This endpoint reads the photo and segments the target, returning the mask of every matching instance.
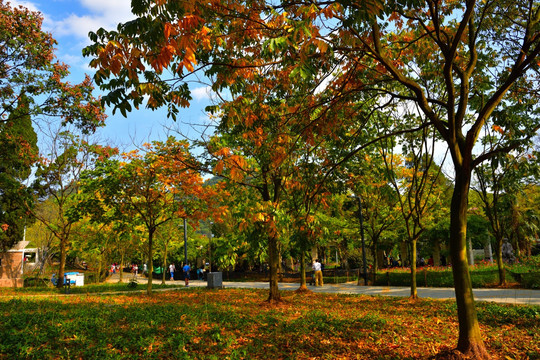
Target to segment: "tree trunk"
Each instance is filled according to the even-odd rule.
[[[60,240],[60,262],[59,266],[58,275],[57,288],[62,288],[64,284],[64,276],[66,260],[66,245],[67,241],[63,236]]]
[[[283,263],[283,259],[281,253],[281,246],[279,246],[281,244],[278,244],[278,274],[279,281],[283,281],[283,276],[284,270],[282,265]]]
[[[411,272],[411,291],[410,298],[412,299],[416,299],[418,298],[417,289],[417,278],[416,273],[417,269],[416,265],[417,255],[417,240],[418,239],[415,238],[411,239],[411,254],[410,256],[411,260],[411,264],[410,268]]]
[[[401,263],[401,267],[405,267],[407,265],[408,259],[408,255],[407,244],[405,241],[401,241],[400,244],[400,249]]]
[[[96,278],[96,284],[99,283],[100,283],[101,277],[102,263],[102,259],[98,260],[98,264]],[[107,271],[108,273],[108,270]]]
[[[501,237],[500,237],[496,239],[497,246],[496,251],[496,259],[498,268],[499,278],[499,285],[504,285],[506,282],[505,271],[505,267],[504,262],[502,258],[502,247],[503,241]]]
[[[148,246],[148,262],[149,266],[148,267],[150,274],[152,274],[153,268],[153,235],[154,231],[152,228],[150,231],[149,229]],[[152,291],[152,276],[148,276],[147,287],[147,295],[151,295]]]
[[[475,359],[488,359],[489,357],[482,339],[477,316],[472,288],[466,249],[466,240],[468,196],[471,175],[471,171],[462,170],[456,167],[456,176],[454,190],[452,198],[451,207],[450,240],[450,252],[454,282],[459,324],[459,335],[457,349],[463,353]]]
[[[278,283],[278,271],[279,259],[277,239],[277,234],[269,234],[268,242],[269,258],[269,269],[270,273],[269,280],[270,290],[268,300],[270,302],[277,302],[281,301],[281,296],[279,292]]]
[[[372,284],[375,284],[376,280],[376,275],[379,267],[380,261],[381,256],[382,258],[382,252],[379,252],[378,247],[378,238],[373,237],[372,240],[372,248],[373,264],[371,274],[371,278]]]
[[[298,290],[299,291],[307,291],[306,273],[305,260],[305,251],[301,251],[300,264],[300,286]]]
[[[123,281],[123,266],[125,258],[125,253],[123,250],[121,253],[121,260],[120,265],[119,276],[120,280],[119,281],[121,284]]]
[[[439,238],[435,239],[435,242],[433,250],[433,258],[434,266],[436,266],[437,267],[441,265],[440,256],[441,258],[441,246]]]
[[[166,273],[165,269],[167,268],[167,256],[168,248],[167,243],[165,246],[163,259],[163,263],[162,280],[162,285],[165,285],[166,283]]]

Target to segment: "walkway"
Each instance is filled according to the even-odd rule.
[[[475,289],[473,290],[476,301],[488,301],[500,303],[536,305],[540,307],[540,290],[524,289],[495,289]],[[383,296],[408,297],[410,294],[410,287],[364,286],[359,286],[354,283],[344,283],[342,284],[329,284],[322,287],[308,286],[308,288],[314,292],[338,294],[351,294],[360,295]],[[455,293],[453,288],[428,288],[420,287],[417,289],[419,298],[446,299],[455,299]],[[266,282],[239,282],[223,281],[223,288],[245,288],[268,289],[270,285]],[[279,283],[279,290],[293,291],[299,288],[299,283]],[[206,281],[190,280],[190,286],[201,287],[207,287]],[[167,284],[177,284],[182,287],[184,283],[183,279],[174,281],[167,281]],[[107,280],[110,282],[118,282],[120,277],[116,274]],[[128,282],[132,275],[125,274],[123,281]],[[146,282],[146,278],[138,276],[139,283]],[[154,283],[160,284],[161,280],[154,280]]]

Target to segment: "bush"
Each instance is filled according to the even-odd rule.
[[[50,279],[46,277],[40,276],[33,276],[31,277],[26,277],[24,280],[24,287],[32,287],[36,288],[37,287],[42,288],[47,287],[50,283]]]
[[[424,287],[453,287],[454,285],[451,267],[428,267],[417,269],[417,286]],[[498,284],[499,278],[497,265],[477,265],[471,267],[471,280],[473,288],[480,288]],[[404,286],[411,286],[410,269],[406,268],[396,268],[378,272],[375,285]],[[507,280],[513,280],[511,278]]]

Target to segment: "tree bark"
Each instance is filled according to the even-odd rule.
[[[417,240],[418,239],[415,238],[411,239],[411,256],[410,254],[411,262],[410,268],[411,272],[410,274],[411,276],[411,291],[410,298],[412,299],[416,299],[418,298],[417,287],[417,278],[416,273],[417,269],[416,265],[417,255]]]
[[[454,190],[452,198],[451,207],[450,242],[450,252],[454,282],[459,324],[459,334],[457,350],[475,359],[488,359],[489,357],[482,339],[477,316],[472,288],[466,249],[467,212],[468,206],[468,194],[471,175],[471,171],[463,170],[456,167],[456,176]]]
[[[405,267],[406,266],[409,259],[408,251],[407,249],[407,245],[405,241],[401,241],[400,244],[401,265],[401,267]]]
[[[269,280],[270,290],[268,300],[270,302],[277,302],[281,301],[281,296],[279,292],[278,283],[278,267],[279,259],[277,239],[277,234],[269,234],[268,242],[269,258],[269,269],[270,273]]]
[[[168,248],[167,243],[165,246],[163,259],[163,263],[162,280],[162,285],[165,285],[166,283],[166,273],[165,269],[167,268],[167,258]]]
[[[121,260],[120,265],[119,276],[120,280],[119,281],[120,283],[123,282],[123,266],[125,258],[125,253],[123,250],[121,253]]]
[[[433,250],[433,256],[434,266],[438,267],[441,263],[440,259],[441,253],[441,246],[439,238],[435,239],[435,242]]]
[[[60,240],[60,262],[59,266],[58,275],[57,288],[62,288],[64,284],[64,276],[66,260],[66,249],[67,245],[66,244],[67,241],[63,236]]]
[[[103,262],[100,258],[100,260],[98,260],[98,264],[96,276],[96,285],[98,282],[99,284],[101,280],[102,262]],[[107,271],[108,273],[108,270]]]
[[[378,238],[373,236],[372,241],[372,247],[373,265],[371,273],[371,278],[372,284],[375,284],[376,280],[376,276],[379,266],[379,261],[380,256],[378,248]]]
[[[300,262],[300,286],[298,290],[296,291],[308,291],[306,279],[306,275],[305,258],[305,251],[301,251]]]
[[[147,286],[147,295],[151,295],[152,291],[152,283],[153,261],[153,235],[154,231],[152,228],[150,231],[149,229],[148,244],[148,269],[150,276],[148,277]]]
[[[504,263],[502,257],[502,246],[503,242],[502,238],[497,238],[496,241],[497,245],[496,250],[496,259],[498,268],[499,278],[499,285],[503,285],[506,283],[505,270]]]

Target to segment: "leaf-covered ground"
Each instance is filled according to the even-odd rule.
[[[412,303],[409,299],[284,292],[284,304],[272,305],[264,302],[268,292],[260,290],[233,289],[211,290],[194,288],[155,293],[151,297],[138,293],[107,295],[75,295],[63,297],[34,297],[24,296],[14,299],[0,298],[0,358],[71,359],[337,359],[416,359],[429,358],[442,351],[452,348],[457,342],[457,325],[455,305],[452,301],[420,300]],[[480,302],[478,306],[482,329],[489,352],[496,359],[540,359],[540,307],[501,305]]]

